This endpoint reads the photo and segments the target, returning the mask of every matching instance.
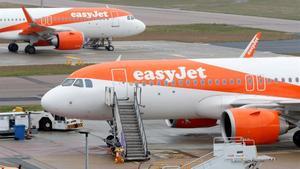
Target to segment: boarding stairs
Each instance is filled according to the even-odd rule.
[[[214,138],[213,152],[209,153],[206,155],[201,157],[181,166],[166,166],[162,169],[228,169],[226,168],[235,169],[259,169],[262,164],[262,162],[266,161],[275,160],[275,158],[264,155],[260,156],[257,155],[257,150],[253,140],[238,138],[237,137],[233,138],[225,139],[221,137],[216,137],[218,138]],[[203,159],[213,154],[213,157],[203,162]]]
[[[134,91],[134,96],[132,101],[128,98],[118,98],[117,94],[113,88],[106,88],[106,104],[112,107],[113,115],[113,122],[115,127],[116,127],[113,133],[115,137],[117,137],[121,145],[124,150],[123,157],[126,161],[141,161],[149,159],[149,153],[147,145],[147,140],[142,119],[140,113],[139,105],[137,95],[138,87]]]

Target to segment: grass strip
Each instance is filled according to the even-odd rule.
[[[0,106],[0,113],[3,112],[10,112],[16,107],[22,107],[27,111],[42,111],[43,109],[41,105],[2,105],[4,106]]]
[[[0,77],[15,77],[24,76],[43,75],[55,75],[66,74],[70,74],[75,71],[88,65],[75,66],[71,66],[62,64],[54,64],[52,65],[34,65],[14,66],[4,66],[0,67]]]

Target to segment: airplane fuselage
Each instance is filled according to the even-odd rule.
[[[29,8],[28,11],[32,18],[40,25],[50,27],[60,31],[67,30],[72,30],[82,32],[86,38],[96,38],[121,37],[134,35],[140,33],[145,29],[145,25],[140,21],[132,16],[132,14],[126,11],[114,8]],[[32,40],[33,36],[31,35],[25,35],[21,33],[28,27],[28,24],[21,8],[18,9],[0,9],[0,39],[4,39],[8,40],[17,41],[19,40],[28,41]]]
[[[122,61],[98,64],[86,67],[73,73],[60,85],[46,93],[42,99],[42,105],[47,111],[64,116],[84,119],[103,120],[108,120],[112,118],[112,112],[110,107],[105,104],[105,91],[106,87],[113,87],[119,98],[133,98],[133,91],[136,86],[140,87],[141,112],[144,119],[155,119],[206,118],[219,119],[223,111],[232,107],[233,102],[247,100],[267,100],[265,101],[295,100],[299,101],[300,97],[300,72],[298,68],[300,65],[300,58],[294,57],[280,57],[278,58],[254,58],[250,59],[238,58],[216,59],[190,59],[172,60]],[[92,82],[92,87],[88,87],[86,80]]]

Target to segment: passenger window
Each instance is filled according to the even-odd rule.
[[[232,79],[230,79],[230,84],[233,85],[234,85],[234,80]]]
[[[161,85],[161,81],[159,79],[157,82],[158,87],[159,86]]]
[[[153,84],[153,81],[150,81],[149,85],[150,83],[150,86],[153,86],[154,82]]]
[[[219,80],[217,78],[215,81],[216,86],[217,85],[219,85]]]
[[[164,85],[167,86],[168,86],[168,81],[164,81]]]
[[[287,79],[290,81],[288,82],[292,82],[292,78]]]
[[[295,80],[298,84],[299,81],[299,78],[297,77],[296,76]]]
[[[180,86],[184,85],[183,84],[182,80],[178,80],[178,85]]]
[[[278,78],[275,78],[275,82],[277,83],[278,82]]]
[[[81,79],[77,79],[73,85],[74,86],[79,87],[83,87],[83,80]]]
[[[205,84],[205,79],[202,79],[201,81],[201,85],[204,86]]]
[[[271,83],[272,81],[272,79],[268,78],[267,81],[267,83]]]
[[[208,85],[212,85],[212,80],[210,78],[208,81]]]
[[[196,78],[193,82],[194,86],[198,86],[197,85],[198,82]]]
[[[281,78],[281,81],[284,82],[285,82],[285,78]]]
[[[186,80],[186,85],[189,86],[190,84],[190,80]]]
[[[76,79],[65,79],[62,84],[62,86],[71,86],[75,80]]]
[[[237,79],[237,84],[240,85],[241,84],[241,80],[239,79]],[[252,80],[251,79],[251,81],[252,81]]]
[[[175,86],[175,82],[174,79],[171,83],[172,86]]]
[[[91,80],[89,79],[85,79],[85,86],[88,88],[93,88],[93,84]]]
[[[223,79],[222,81],[222,85],[226,85],[227,83],[226,79]]]
[[[127,16],[127,20],[130,20],[130,16]]]

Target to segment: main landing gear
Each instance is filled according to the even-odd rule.
[[[34,46],[32,45],[27,45],[25,48],[25,53],[30,54],[35,54],[36,52],[36,50]]]
[[[298,146],[299,148],[300,146],[300,130],[299,130],[295,132],[293,136],[293,140],[294,144]]]
[[[16,53],[18,51],[19,47],[16,43],[10,43],[8,46],[9,53],[10,52]]]
[[[8,46],[8,48],[9,52],[13,52],[14,53],[18,52],[19,46],[15,43],[10,43]],[[25,53],[30,54],[35,54],[36,52],[36,50],[34,46],[29,44],[29,46],[28,44],[25,48]]]
[[[106,38],[102,39],[98,38],[99,39],[90,39],[86,40],[86,42],[84,46],[84,48],[88,48],[99,49],[100,47],[104,47],[106,50],[110,51],[114,51],[114,46],[112,44],[112,38]]]

